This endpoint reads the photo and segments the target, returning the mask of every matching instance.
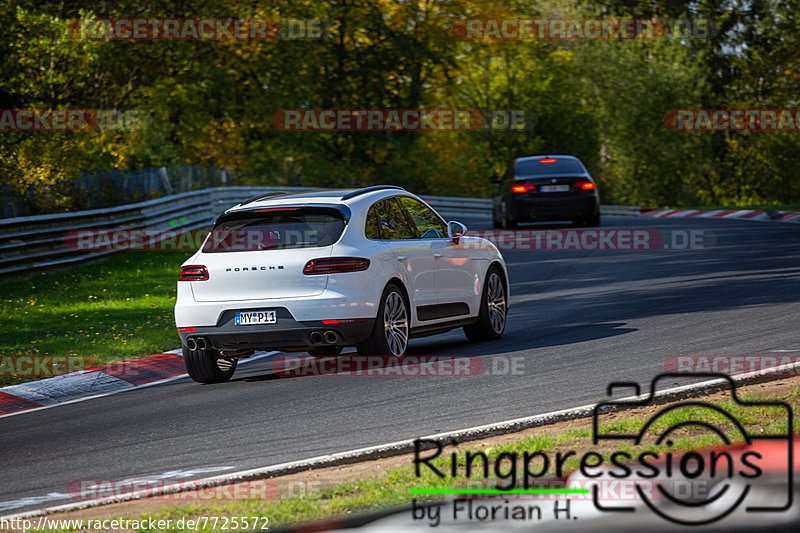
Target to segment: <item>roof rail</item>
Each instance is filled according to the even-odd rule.
[[[270,192],[254,196],[245,200],[237,205],[244,205],[266,198],[274,196],[284,195],[288,193],[282,192],[277,192],[273,191],[275,192]]]
[[[375,191],[388,189],[405,190],[402,187],[390,185],[377,185],[360,189],[344,195],[341,199],[343,201],[356,197],[360,195]]]

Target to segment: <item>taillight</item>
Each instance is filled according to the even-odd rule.
[[[579,188],[583,190],[591,190],[595,188],[595,184],[592,182],[576,182],[573,187]]]
[[[359,319],[338,319],[322,320],[322,324],[325,325],[350,324],[357,323],[363,323],[367,321],[366,317]]]
[[[207,281],[209,278],[209,274],[207,268],[202,265],[188,265],[186,266],[182,266],[179,278],[179,281]]]
[[[332,258],[324,258],[311,260],[307,262],[302,272],[307,275],[330,274],[363,271],[368,269],[370,264],[370,260],[366,258],[346,257],[336,257]]]
[[[520,185],[516,185],[512,186],[512,192],[517,193],[524,193],[534,189],[536,187],[530,184],[522,184]]]
[[[549,158],[545,159],[541,159],[540,158],[539,163],[556,163],[557,161],[557,159],[552,158]]]

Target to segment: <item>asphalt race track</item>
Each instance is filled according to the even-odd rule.
[[[603,229],[643,229],[663,232],[700,230],[705,247],[699,250],[607,251],[504,251],[510,273],[512,298],[506,334],[500,341],[469,345],[460,329],[440,336],[411,340],[411,355],[468,355],[482,358],[486,372],[473,377],[277,377],[269,373],[269,359],[240,368],[230,384],[202,386],[187,379],[91,400],[0,419],[0,516],[71,501],[63,496],[70,482],[83,479],[115,480],[212,467],[242,470],[588,404],[604,399],[608,382],[623,379],[646,383],[664,368],[665,360],[672,355],[741,355],[800,352],[797,325],[800,308],[800,226],[790,224],[704,219],[662,219],[605,217]],[[519,373],[503,372],[514,357]],[[466,220],[471,227],[487,227],[487,221]]]

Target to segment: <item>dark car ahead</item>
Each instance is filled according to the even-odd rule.
[[[493,194],[493,224],[495,228],[513,229],[521,222],[570,221],[574,224],[596,226],[600,224],[599,196],[596,183],[582,163],[577,157],[566,155],[535,155],[516,158],[502,179],[495,175],[490,178],[491,183],[498,183],[498,187]]]

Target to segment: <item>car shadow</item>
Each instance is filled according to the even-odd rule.
[[[611,337],[633,332],[635,328],[625,327],[624,323],[604,323],[541,328],[537,329],[534,338],[525,330],[508,331],[501,339],[474,343],[469,342],[466,338],[417,341],[410,344],[405,357],[401,360],[388,356],[360,356],[353,352],[348,352],[339,356],[316,358],[303,353],[279,354],[269,360],[270,368],[260,373],[232,379],[231,381],[251,382],[331,376],[366,377],[404,364],[407,368],[406,373],[413,375],[415,369],[426,363],[447,360],[469,359],[519,351],[520,346],[530,349],[565,345]]]

